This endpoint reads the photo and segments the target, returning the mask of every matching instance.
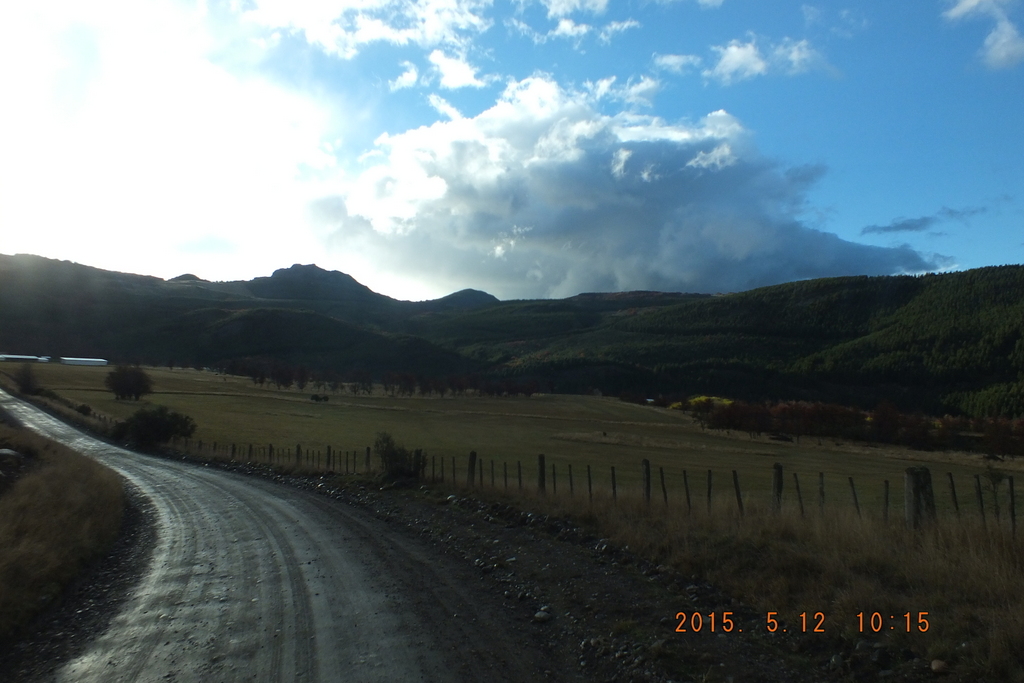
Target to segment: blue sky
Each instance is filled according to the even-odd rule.
[[[379,292],[418,300],[473,286],[506,298],[570,296],[579,292],[639,289],[716,292],[829,275],[910,273],[1024,262],[1024,7],[1016,0],[933,0],[857,3],[718,0],[619,2],[612,0],[260,0],[201,3],[154,0],[143,2],[9,4],[0,13],[0,253],[34,253],[112,269],[171,277],[188,271],[211,280],[248,279],[299,262],[345,271]]]

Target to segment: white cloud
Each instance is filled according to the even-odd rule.
[[[392,81],[389,81],[389,87],[392,92],[402,89],[412,87],[417,84],[418,76],[418,72],[417,67],[412,63],[407,61],[400,64],[405,70],[399,77]]]
[[[575,12],[590,12],[596,14],[600,14],[606,11],[608,0],[540,0],[547,9],[549,19],[567,16]]]
[[[593,27],[587,24],[580,24],[568,18],[561,18],[554,28],[544,33],[540,33],[521,20],[514,18],[506,19],[506,25],[512,27],[521,34],[529,38],[536,44],[543,44],[552,39],[565,39],[572,40],[578,48],[583,38],[592,31]]]
[[[600,79],[595,83],[590,81],[585,82],[584,87],[593,99],[596,101],[600,100],[611,95],[617,78],[613,76]]]
[[[491,21],[482,14],[492,5],[492,0],[251,0],[240,10],[249,21],[272,30],[280,29],[303,35],[308,43],[318,46],[326,52],[347,59],[354,57],[365,46],[378,41],[398,45],[414,44],[424,48],[442,46],[466,47],[473,36],[490,28]]]
[[[579,39],[588,33],[593,28],[586,24],[576,24],[573,20],[566,18],[560,19],[556,28],[548,33],[548,36],[575,39]]]
[[[587,93],[564,89],[546,75],[540,74],[510,83],[493,106],[474,117],[436,123],[378,139],[381,155],[348,183],[318,204],[324,225],[335,229],[330,242],[339,254],[358,250],[404,276],[431,278],[441,289],[477,286],[503,297],[565,296],[584,291],[651,289],[695,291],[733,291],[771,282],[839,274],[904,272],[928,269],[932,264],[907,247],[894,249],[854,244],[801,225],[794,217],[804,204],[806,189],[822,174],[818,168],[783,169],[758,155],[740,121],[720,110],[692,124],[668,123],[659,118],[627,112],[611,115],[598,112],[594,85]]]
[[[1000,19],[993,30],[985,39],[983,49],[984,60],[991,68],[1008,68],[1024,61],[1024,41],[1014,24],[1007,19]]]
[[[995,25],[986,38],[980,53],[986,64],[992,68],[1009,68],[1024,61],[1024,38],[1020,34],[1015,24],[1010,20],[1006,7],[1012,4],[1007,0],[958,0],[942,14],[947,20],[957,20],[974,16],[987,16],[995,21]]]
[[[617,97],[627,103],[651,105],[655,94],[659,91],[661,86],[658,80],[645,75],[641,77],[638,81],[628,83],[624,88],[619,91]]]
[[[736,39],[724,46],[713,46],[712,50],[718,53],[718,60],[714,67],[703,72],[704,77],[717,80],[726,85],[757,76],[766,74],[768,70],[768,62],[764,59],[754,40],[747,43],[742,43]]]
[[[737,162],[738,160],[731,147],[728,143],[722,143],[710,151],[701,151],[685,165],[689,167],[718,170],[720,170]]]
[[[806,72],[821,60],[821,56],[810,44],[806,39],[797,41],[786,38],[782,43],[773,49],[773,57],[776,62],[781,64],[784,70],[790,74],[797,74]]]
[[[462,114],[456,108],[443,98],[433,93],[428,96],[429,103],[436,111],[452,120],[459,120],[463,118]]]
[[[530,26],[523,21],[514,17],[512,17],[505,20],[505,25],[515,30],[522,35],[530,38],[536,43],[544,42],[546,39],[545,35],[536,31]]]
[[[999,9],[999,1],[987,0],[953,0],[953,6],[944,12],[944,16],[949,19],[959,19],[967,16],[973,13],[990,13]]]
[[[440,86],[447,89],[457,89],[465,87],[483,87],[486,83],[476,77],[477,69],[468,63],[464,57],[451,57],[445,54],[440,50],[433,50],[427,59],[434,64],[440,76]]]
[[[813,25],[820,22],[822,18],[822,11],[820,8],[810,5],[805,4],[800,7],[804,18],[805,25]]]
[[[641,27],[640,22],[632,19],[622,21],[613,21],[604,26],[599,33],[599,41],[607,45],[614,36],[625,31]]]
[[[718,55],[715,65],[711,68],[703,70],[702,75],[707,79],[715,79],[725,86],[758,76],[766,75],[772,72],[793,75],[804,73],[814,68],[827,67],[827,63],[820,53],[806,40],[795,41],[787,37],[769,49],[768,56],[763,55],[754,38],[745,43],[736,39],[723,46],[713,46],[712,50]]]
[[[617,179],[621,179],[625,174],[625,165],[629,158],[633,154],[631,150],[624,148],[620,148],[613,153],[611,169],[613,174]]]
[[[585,89],[594,102],[605,99],[648,106],[652,104],[654,95],[661,89],[661,81],[645,75],[638,80],[630,79],[625,86],[619,87],[614,86],[617,80],[614,76],[601,79],[596,82],[587,81],[583,84]]]
[[[722,5],[724,0],[698,0],[698,2],[702,7],[709,8],[716,8]]]
[[[693,55],[661,54],[654,53],[653,57],[653,61],[656,68],[678,74],[682,74],[686,72],[690,69],[699,67],[703,61],[699,56]]]

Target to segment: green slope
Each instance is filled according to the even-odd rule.
[[[1024,266],[1006,266],[927,276],[828,278],[717,296],[647,292],[579,295],[568,299],[500,302],[485,293],[468,290],[431,302],[400,302],[375,293],[344,274],[298,265],[249,282],[212,283],[190,278],[169,281],[116,273],[41,258],[0,256],[0,352],[48,355],[100,355],[116,360],[217,364],[243,359],[260,359],[335,371],[358,369],[440,375],[475,372],[488,377],[537,380],[546,390],[682,394],[713,393],[748,399],[799,399],[837,401],[870,407],[887,398],[903,408],[1015,416],[1024,413]]]

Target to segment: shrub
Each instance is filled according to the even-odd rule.
[[[81,404],[74,409],[82,415],[87,417],[92,414],[92,410],[90,406],[86,404]]]
[[[140,409],[131,416],[114,427],[112,435],[115,439],[122,440],[137,448],[146,449],[164,443],[176,437],[188,438],[195,432],[196,424],[191,417],[169,410],[165,405],[150,409]]]
[[[379,432],[376,437],[374,445],[374,452],[381,460],[385,478],[390,479],[419,478],[425,467],[426,458],[421,449],[411,452],[402,445],[396,444],[392,436],[386,432]]]
[[[31,364],[23,363],[16,372],[14,378],[18,386],[19,391],[23,394],[30,395],[35,394],[39,391],[40,387]]]
[[[119,365],[106,376],[105,386],[113,392],[116,399],[131,398],[136,401],[146,394],[152,393],[152,381],[148,374],[139,367]]]

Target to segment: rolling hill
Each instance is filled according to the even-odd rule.
[[[845,277],[796,282],[727,295],[640,292],[584,294],[561,300],[501,301],[486,293],[467,289],[433,301],[405,302],[375,293],[343,273],[300,264],[248,282],[207,282],[188,274],[171,280],[118,273],[28,255],[0,256],[0,351],[7,353],[105,356],[117,361],[222,366],[241,360],[305,365],[315,372],[411,373],[430,377],[473,374],[488,379],[531,380],[552,391],[654,394],[721,394],[750,400],[777,399],[826,400],[870,407],[889,399],[906,410],[1013,416],[1024,414],[1024,266],[1005,266],[926,276]]]

